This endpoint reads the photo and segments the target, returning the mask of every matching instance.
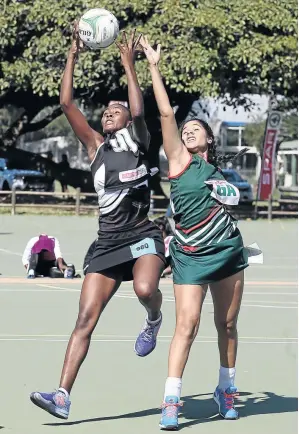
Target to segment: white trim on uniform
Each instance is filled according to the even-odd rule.
[[[224,212],[224,208],[221,208],[206,225],[197,232],[191,236],[186,238],[181,234],[179,233],[177,229],[175,229],[175,233],[176,233],[178,237],[186,243],[187,243],[195,239],[200,235],[209,229],[217,218]]]

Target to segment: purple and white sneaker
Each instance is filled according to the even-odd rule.
[[[134,348],[136,354],[141,357],[144,357],[151,353],[156,347],[157,337],[162,321],[162,312],[159,319],[159,320],[153,324],[146,319],[144,326],[136,340]]]
[[[64,419],[68,419],[69,412],[71,403],[70,401],[62,391],[59,390],[52,393],[47,393],[35,392],[31,393],[30,398],[33,403],[37,406],[43,409],[48,412],[52,415],[58,418]]]

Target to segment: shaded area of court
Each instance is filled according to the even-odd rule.
[[[62,433],[110,433],[125,432],[146,434],[159,431],[158,425],[167,367],[168,350],[174,327],[174,302],[171,280],[161,280],[161,287],[164,297],[164,319],[156,350],[146,358],[138,358],[133,351],[134,341],[144,321],[144,312],[133,292],[131,283],[124,283],[105,311],[95,331],[89,355],[83,365],[73,391],[70,419],[66,422],[56,419],[31,404],[28,397],[32,390],[50,391],[57,387],[67,342],[76,318],[82,280],[38,279],[31,281],[25,280],[20,258],[26,241],[41,230],[58,237],[67,260],[81,268],[85,251],[95,236],[97,221],[91,218],[1,216],[0,255],[0,336],[2,397],[0,423],[1,433],[44,434],[58,430]],[[246,284],[239,324],[240,341],[236,383],[240,391],[239,403],[241,418],[237,421],[222,421],[216,414],[216,407],[212,399],[212,393],[217,383],[219,366],[216,335],[213,322],[213,308],[210,295],[206,298],[199,333],[191,353],[184,378],[182,396],[183,405],[179,428],[184,432],[189,427],[196,433],[205,433],[262,432],[280,433],[281,429],[290,434],[297,431],[297,222],[276,221],[271,224],[264,222],[240,222],[246,245],[257,241],[264,252],[265,262],[263,266],[251,266],[246,273]]]

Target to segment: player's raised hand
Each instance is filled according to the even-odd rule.
[[[157,49],[155,50],[153,49],[148,40],[147,36],[142,36],[139,43],[141,46],[150,65],[158,65],[159,61],[160,61],[161,45],[159,44],[157,45]]]
[[[137,46],[138,47],[142,34],[139,34],[137,38],[135,37],[136,31],[136,29],[134,29],[131,34],[129,41],[127,40],[127,36],[125,31],[122,32],[122,35],[121,42],[116,42],[116,44],[119,49],[121,57],[122,62],[125,67],[128,64],[133,64],[135,60],[136,54],[138,50]]]
[[[73,25],[72,36],[72,42],[70,52],[73,56],[78,57],[80,50],[81,52],[84,47],[84,44],[82,40],[80,39],[79,34],[79,26],[78,21],[75,21]]]

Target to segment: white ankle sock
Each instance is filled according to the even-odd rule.
[[[182,379],[177,377],[168,377],[166,381],[165,388],[164,399],[164,401],[166,396],[177,396],[180,401],[182,384]]]
[[[229,387],[234,385],[235,376],[236,370],[235,368],[228,368],[220,366],[219,373],[219,388],[223,390],[225,390]]]
[[[63,388],[61,387],[57,390],[65,394],[66,398],[69,399],[69,393]]]

